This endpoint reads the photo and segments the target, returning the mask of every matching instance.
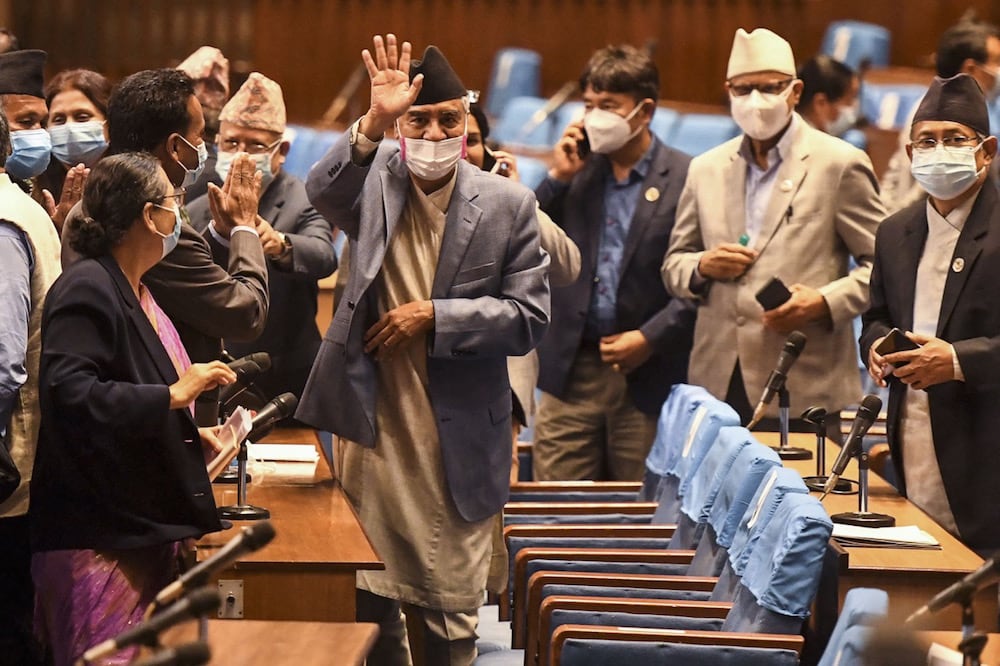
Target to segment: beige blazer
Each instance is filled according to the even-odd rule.
[[[762,320],[763,311],[754,294],[775,275],[789,285],[799,283],[819,289],[829,305],[834,326],[816,322],[802,328],[809,341],[787,380],[793,418],[813,404],[833,411],[860,400],[860,376],[852,320],[869,306],[868,284],[873,259],[875,230],[885,214],[876,178],[867,155],[843,141],[812,128],[799,118],[790,131],[797,131],[788,154],[780,166],[762,229],[753,247],[761,254],[753,266],[739,280],[712,282],[701,295],[691,292],[691,281],[703,251],[726,242],[735,242],[745,230],[745,193],[747,164],[738,152],[744,138],[738,137],[694,159],[679,202],[677,219],[661,272],[666,286],[674,296],[700,298],[688,381],[703,386],[716,395],[724,398],[735,364],[739,360],[748,397],[756,402],[781,351],[786,336],[764,328]],[[858,266],[849,272],[848,261],[853,256]],[[769,413],[777,415],[776,400]]]

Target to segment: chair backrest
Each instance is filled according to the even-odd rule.
[[[686,666],[797,666],[799,662],[798,656],[794,651],[740,646],[721,646],[645,641],[634,641],[570,638],[564,642],[558,666],[605,666],[616,663],[649,664],[682,664]]]
[[[560,137],[568,125],[581,119],[583,115],[585,107],[584,102],[577,100],[565,102],[555,113],[555,127]]]
[[[864,625],[858,625],[846,629],[842,637],[835,654],[831,656],[830,666],[864,666],[871,663],[865,656],[865,651],[875,632],[874,628]],[[909,661],[901,661],[898,663],[914,663]],[[825,659],[828,652],[824,651],[823,658]]]
[[[821,52],[847,65],[857,71],[864,65],[874,67],[885,67],[889,65],[891,39],[889,30],[882,26],[865,22],[844,20],[830,23],[824,35]]]
[[[708,451],[716,440],[721,427],[739,425],[740,417],[730,405],[711,397],[694,408],[687,431],[666,474],[661,479],[657,510],[654,521],[676,522],[680,512],[681,497],[687,492],[691,477],[698,468]]]
[[[537,125],[533,119],[534,115],[544,107],[546,100],[540,97],[526,96],[519,96],[508,100],[490,137],[505,147],[542,148],[549,148],[554,144],[555,128],[555,119],[550,115]]]
[[[517,156],[517,168],[521,183],[525,186],[532,190],[536,189],[546,177],[548,169],[544,161],[528,156]]]
[[[740,130],[730,116],[719,114],[686,113],[679,116],[676,121],[667,144],[672,147],[693,156],[698,155],[725,142],[739,134]]]
[[[887,615],[888,609],[888,595],[884,590],[873,588],[853,588],[846,593],[840,614],[828,641],[827,646],[818,662],[818,666],[847,666],[841,659],[848,631],[854,627],[873,624]]]
[[[754,441],[752,436],[746,429],[739,426],[725,426],[720,429],[714,444],[709,448],[697,470],[691,476],[690,483],[681,498],[681,514],[673,539],[689,544],[696,544],[708,519],[709,514],[721,487],[730,473],[734,462],[742,450]]]
[[[497,51],[494,57],[489,83],[486,105],[486,112],[495,118],[501,117],[505,111],[507,104],[515,97],[540,95],[540,73],[541,57],[539,53],[533,50],[518,48],[504,48]]]
[[[733,473],[727,476],[721,487],[709,514],[709,524],[714,531],[717,543],[727,550],[732,543],[733,537],[747,506],[757,492],[765,476],[771,469],[781,466],[781,460],[773,450],[755,441],[752,446],[744,448],[738,455],[732,466]]]
[[[643,487],[639,497],[639,501],[655,501],[661,478],[666,474],[683,442],[683,437],[698,406],[704,401],[712,398],[711,394],[703,387],[685,384],[678,384],[673,386],[661,409],[654,442],[646,458],[646,473]]]
[[[668,145],[680,115],[676,110],[666,107],[658,106],[655,110],[650,126],[650,130],[662,142]]]
[[[818,587],[824,559],[834,527],[822,504],[810,495],[791,492],[784,495],[751,551],[730,611],[723,626],[723,631],[775,633],[797,633],[801,628],[802,620],[807,617]]]
[[[911,113],[927,91],[927,87],[919,84],[884,84],[864,83],[861,88],[860,95],[860,105],[862,115],[878,128],[888,130],[899,130],[906,126]]]

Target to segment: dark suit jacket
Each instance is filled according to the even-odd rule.
[[[652,165],[640,189],[640,196],[626,240],[617,299],[618,331],[641,330],[654,350],[654,356],[627,376],[629,392],[636,407],[645,413],[658,414],[671,386],[685,381],[696,311],[692,302],[682,299],[672,299],[664,287],[659,270],[667,250],[679,196],[684,184],[690,157],[667,147],[654,138]],[[612,166],[606,156],[594,154],[567,188],[555,188],[548,178],[536,190],[540,205],[580,248],[582,264],[579,279],[570,286],[552,289],[552,325],[539,347],[540,367],[539,388],[557,397],[564,396],[573,363],[581,343],[595,278],[604,214],[605,182]],[[645,195],[652,187],[659,197],[652,201]]]
[[[99,259],[83,259],[66,270],[49,291],[44,310],[40,385],[41,425],[31,489],[31,523],[33,550],[132,548],[162,544],[220,529],[197,428],[188,409],[170,410],[168,385],[178,381],[173,365],[115,260],[108,255]]]
[[[428,335],[427,364],[428,392],[437,424],[447,486],[461,516],[470,522],[485,519],[501,509],[509,494],[511,394],[505,357],[524,354],[536,346],[548,326],[549,294],[547,279],[548,257],[540,248],[534,195],[527,188],[459,161],[457,181],[449,204],[431,295],[435,314],[434,331]],[[346,232],[351,241],[350,278],[319,352],[295,418],[369,447],[377,447],[376,417],[377,381],[375,360],[363,351],[363,334],[379,317],[376,282],[392,233],[403,212],[411,180],[397,149],[380,148],[367,166],[355,165],[352,159],[347,132],[310,171],[306,186],[310,199],[327,220]]]
[[[210,246],[200,233],[189,224],[183,224],[178,246],[146,274],[143,279],[156,301],[173,322],[192,361],[196,363],[219,360],[222,349],[221,338],[244,341],[255,339],[264,330],[268,310],[268,289],[266,264],[259,240],[252,235],[242,232],[236,234],[231,244],[228,265],[224,268],[214,263]],[[216,426],[218,416],[217,391],[209,391],[200,396],[196,406],[196,419],[200,426]],[[64,268],[79,260],[79,256],[69,245],[82,210],[78,204],[71,211],[65,223],[62,238],[62,260]]]
[[[254,382],[265,395],[272,397],[288,391],[300,397],[320,343],[320,333],[316,325],[318,280],[331,274],[338,267],[330,225],[309,203],[303,182],[282,169],[264,192],[259,203],[258,214],[277,231],[283,232],[292,244],[292,264],[287,269],[273,260],[267,260],[268,284],[270,305],[266,324],[261,336],[250,342],[224,336],[224,344],[229,353],[237,357],[258,351],[269,352],[272,362],[271,370]],[[217,241],[208,228],[211,217],[207,195],[191,202],[187,207],[192,226],[203,234],[211,247],[215,262],[222,267],[229,266],[230,250]]]
[[[953,256],[965,259],[962,271],[948,271],[936,336],[953,344],[965,377],[965,382],[952,381],[927,388],[935,448],[944,486],[963,542],[981,552],[1000,549],[1000,524],[996,519],[995,508],[1000,506],[1000,483],[996,480],[1000,462],[1000,298],[1000,197],[994,187],[983,187],[960,235]],[[864,326],[860,344],[862,357],[866,363],[871,345],[895,326],[903,330],[912,330],[916,273],[927,235],[926,198],[896,213],[882,223],[877,232],[874,267],[871,278],[871,308],[863,317]],[[903,453],[899,442],[900,412],[908,386],[891,377],[888,413],[888,435],[893,460],[902,484]]]

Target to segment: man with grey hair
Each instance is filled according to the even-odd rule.
[[[39,423],[38,376],[41,347],[41,316],[46,292],[61,272],[59,239],[51,220],[43,208],[22,191],[5,172],[7,158],[11,153],[11,137],[5,114],[0,108],[0,265],[0,367],[0,444],[8,450],[21,480],[9,496],[0,496],[0,652],[9,663],[28,664],[41,663],[32,632],[34,593],[31,579],[28,516],[28,488],[31,477]]]

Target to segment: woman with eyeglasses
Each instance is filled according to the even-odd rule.
[[[220,529],[205,463],[220,446],[216,429],[198,429],[192,417],[192,402],[201,392],[234,381],[236,375],[223,363],[191,364],[173,326],[142,284],[143,274],[176,246],[181,223],[177,199],[183,194],[175,190],[155,157],[141,153],[125,153],[101,159],[92,169],[83,193],[83,219],[73,245],[86,258],[72,265],[50,289],[44,310],[40,386],[41,426],[31,489],[32,576],[36,586],[36,623],[56,665],[72,664],[86,649],[138,623],[155,593],[175,578],[178,542]],[[127,649],[104,664],[128,663],[136,655]]]

